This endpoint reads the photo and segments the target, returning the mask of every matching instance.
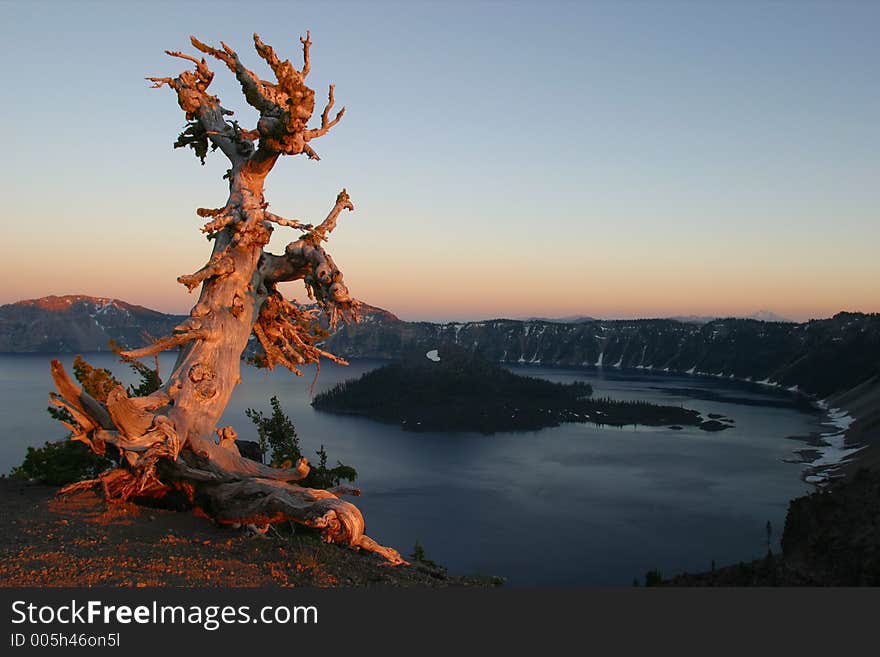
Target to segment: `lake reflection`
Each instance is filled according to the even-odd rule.
[[[686,570],[705,570],[714,559],[719,565],[762,556],[766,549],[766,522],[771,521],[777,550],[789,499],[812,489],[799,479],[801,465],[784,462],[800,444],[785,438],[814,431],[819,417],[790,393],[722,379],[612,370],[580,370],[519,366],[511,370],[556,381],[587,380],[598,395],[684,405],[705,413],[720,413],[735,419],[736,428],[718,433],[641,427],[613,428],[573,423],[539,431],[484,436],[479,434],[412,433],[364,419],[315,412],[308,403],[314,368],[299,378],[286,371],[263,372],[247,366],[221,423],[234,425],[243,439],[256,439],[255,427],[243,414],[247,407],[269,410],[269,397],[277,395],[296,426],[304,453],[311,458],[323,443],[332,462],[338,459],[357,468],[363,495],[356,502],[365,515],[369,535],[408,554],[417,540],[424,546],[428,557],[447,566],[451,572],[502,575],[515,586],[626,586],[652,568],[669,575]],[[47,355],[0,355],[0,418],[4,434],[0,446],[0,472],[20,463],[26,446],[60,438],[65,433],[45,412],[51,381]],[[314,391],[318,392],[382,364],[361,359],[346,367],[323,363]],[[119,378],[132,382],[128,370],[109,354],[92,354],[87,357],[94,366],[110,367]],[[175,357],[162,355],[162,372],[168,374]],[[73,356],[64,355],[62,360],[69,369]]]

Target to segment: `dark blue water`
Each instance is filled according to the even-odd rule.
[[[257,436],[243,409],[253,407],[269,410],[268,398],[276,394],[294,422],[308,457],[323,443],[331,458],[356,467],[363,496],[356,501],[365,516],[369,535],[408,554],[417,540],[429,556],[455,573],[477,573],[506,576],[511,585],[626,586],[652,568],[666,575],[759,557],[766,551],[766,523],[770,521],[778,542],[789,500],[810,490],[799,478],[802,466],[788,461],[802,444],[787,438],[817,430],[818,415],[803,408],[791,393],[715,378],[590,369],[576,370],[522,366],[512,370],[557,381],[586,380],[594,386],[596,395],[683,405],[707,413],[720,413],[735,419],[736,428],[718,433],[640,427],[619,429],[572,423],[540,431],[483,436],[478,434],[408,433],[370,420],[319,413],[310,408],[308,393],[314,370],[299,378],[285,371],[266,372],[247,367],[221,423],[234,425],[243,439]],[[0,473],[21,462],[25,447],[64,437],[65,431],[45,413],[47,393],[52,386],[47,355],[0,355]],[[356,360],[349,368],[323,364],[316,392],[382,364]],[[112,369],[119,378],[131,380],[127,369],[108,354],[92,354],[90,363]],[[162,358],[164,374],[170,371],[173,355]],[[73,357],[63,356],[68,368]]]

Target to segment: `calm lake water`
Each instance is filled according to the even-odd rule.
[[[789,461],[803,444],[789,438],[816,432],[820,418],[791,393],[749,384],[711,378],[589,368],[579,370],[524,366],[512,370],[557,381],[586,380],[594,386],[596,395],[683,405],[705,413],[721,413],[735,419],[736,428],[717,433],[644,427],[619,429],[582,424],[568,424],[535,432],[496,434],[409,433],[365,419],[314,412],[308,401],[313,368],[300,378],[285,371],[265,372],[247,367],[221,423],[234,425],[242,438],[256,439],[256,431],[243,412],[249,406],[268,410],[270,396],[277,395],[296,426],[304,453],[311,458],[322,443],[333,462],[338,459],[357,468],[363,495],[356,502],[365,514],[368,535],[407,554],[418,540],[429,557],[460,574],[478,573],[505,576],[513,586],[627,586],[653,568],[665,574],[708,569],[713,559],[720,565],[762,556],[766,550],[766,522],[771,521],[776,551],[789,499],[813,490],[799,479],[803,466]],[[35,355],[0,355],[0,473],[21,462],[26,446],[62,438],[66,432],[45,413],[47,394],[52,387],[47,354]],[[316,393],[382,364],[363,360],[344,367],[324,363],[315,389]],[[119,378],[131,383],[128,369],[108,353],[87,356],[92,365],[110,368]],[[162,356],[162,374],[169,373],[174,355]],[[69,370],[73,357],[65,354],[61,358]]]

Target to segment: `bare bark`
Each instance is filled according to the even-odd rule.
[[[191,37],[194,48],[224,63],[240,83],[246,101],[261,113],[256,128],[249,130],[226,118],[231,115],[208,90],[214,75],[205,60],[175,50],[166,53],[195,65],[176,77],[152,77],[153,87],[171,87],[190,122],[175,146],[190,146],[203,161],[209,147],[222,151],[230,161],[229,196],[223,208],[198,210],[199,216],[210,219],[202,229],[214,240],[209,263],[194,273],[177,279],[191,291],[201,286],[199,297],[188,318],[169,335],[144,348],[121,353],[124,358],[137,358],[179,347],[177,362],[162,390],[145,398],[129,398],[120,386],[110,392],[104,404],[86,394],[67,375],[59,362],[53,360],[52,371],[59,393],[51,402],[70,411],[74,436],[102,454],[111,443],[123,454],[119,468],[78,486],[100,485],[108,497],[124,498],[139,494],[159,497],[176,488],[205,501],[219,522],[253,524],[290,520],[320,529],[326,540],[376,552],[394,564],[405,563],[396,551],[379,545],[364,535],[364,519],[355,506],[339,499],[339,495],[360,492],[345,486],[327,492],[293,485],[309,473],[306,459],[287,469],[273,468],[242,457],[234,446],[234,428],[216,426],[240,377],[240,361],[252,332],[264,350],[258,361],[270,368],[280,364],[299,374],[298,366],[326,359],[345,362],[318,347],[317,311],[308,311],[284,299],[275,287],[278,282],[300,280],[332,324],[357,319],[358,302],[351,297],[340,270],[321,245],[334,229],[342,211],[355,209],[345,189],[341,192],[326,219],[318,227],[270,213],[263,193],[264,181],[280,155],[304,154],[318,160],[309,142],[328,133],[342,119],[344,108],[330,119],[335,100],[332,84],[319,128],[306,127],[315,109],[314,91],[304,83],[311,67],[309,35],[302,39],[304,65],[300,71],[254,35],[255,49],[275,74],[275,82],[264,81],[243,65],[237,53],[224,42],[217,49]],[[306,233],[288,245],[283,256],[263,252],[274,226],[294,228]]]

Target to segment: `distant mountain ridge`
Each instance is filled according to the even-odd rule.
[[[624,320],[596,320],[570,324],[538,320],[530,321],[501,319],[462,323],[394,322],[343,326],[325,342],[332,352],[350,357],[393,358],[414,348],[433,349],[448,343],[471,349],[496,362],[578,367],[632,368],[743,379],[795,389],[821,397],[848,390],[880,373],[880,314],[840,312],[832,318],[799,323],[761,321],[753,319],[721,319],[699,324],[666,319]]]
[[[569,315],[571,316],[553,317],[532,317],[518,318],[524,321],[544,321],[558,323],[579,323],[591,321],[602,321],[588,315]],[[754,319],[762,321],[777,322],[796,323],[795,320],[788,319],[773,312],[768,310],[758,310],[750,315],[744,316],[734,316],[729,318],[738,319]],[[710,315],[703,316],[692,315],[685,316],[673,316],[663,318],[688,323],[704,324],[719,319],[725,319],[729,317]]]
[[[746,318],[750,319],[754,319],[762,321],[771,322],[798,323],[794,320],[781,316],[769,310],[763,309],[757,311]]]
[[[533,317],[521,318],[521,321],[541,321],[557,323],[579,323],[589,321],[596,321],[594,317],[583,315],[569,315],[571,316],[555,317]]]
[[[395,358],[415,348],[433,349],[445,344],[460,345],[496,362],[541,364],[552,366],[628,368],[720,376],[780,385],[823,397],[852,388],[874,376],[880,376],[880,314],[841,312],[831,318],[799,323],[745,319],[715,319],[702,324],[666,319],[615,320],[586,320],[574,323],[543,320],[516,320],[502,319],[457,323],[404,322],[388,311],[364,304],[364,321],[340,328],[324,342],[327,349],[344,357]],[[65,296],[31,300],[0,306],[0,352],[82,352],[106,350],[110,338],[129,348],[145,345],[151,338],[167,335],[185,316],[169,315],[114,299],[79,296]]]
[[[667,318],[685,323],[704,324],[720,319],[752,319],[767,322],[798,323],[796,321],[779,315],[769,310],[758,310],[750,315],[744,316],[722,317],[724,316],[702,316],[696,315],[678,316],[674,316]]]
[[[185,316],[170,315],[112,298],[70,295],[43,297],[0,306],[0,352],[88,352],[109,350],[108,344],[111,339],[128,348],[141,346],[158,337],[169,334],[174,326],[180,323]]]
[[[174,327],[182,322],[187,316],[164,313],[113,298],[82,295],[50,296],[26,300],[0,306],[0,353],[17,353],[48,352],[55,353],[108,351],[111,339],[127,349],[141,347],[160,337],[171,334]],[[362,311],[365,325],[374,322],[400,322],[395,315],[385,310],[364,304]]]

